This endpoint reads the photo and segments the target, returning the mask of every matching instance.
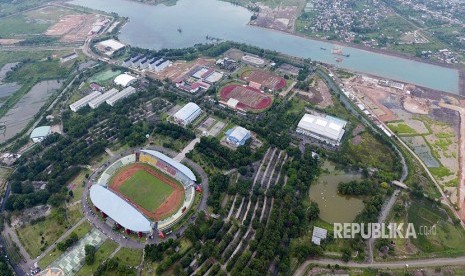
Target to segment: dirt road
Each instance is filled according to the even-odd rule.
[[[459,106],[448,104],[441,102],[439,106],[453,110],[457,111],[460,115],[459,148],[459,174],[458,199],[458,205],[460,209],[458,213],[463,222],[465,219],[465,175],[463,171],[465,164],[465,108]]]

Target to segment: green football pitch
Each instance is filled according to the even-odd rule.
[[[125,182],[121,185],[118,189],[123,195],[130,199],[143,208],[148,211],[153,211],[157,209],[167,198],[174,190],[169,184],[165,183],[149,173],[143,170],[140,170],[135,173]]]

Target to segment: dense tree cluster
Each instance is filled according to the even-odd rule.
[[[145,248],[144,253],[145,251],[145,257],[149,260],[153,262],[155,261],[159,261],[163,259],[163,256],[168,249],[177,247],[179,244],[179,240],[168,239],[167,241],[158,244],[154,244],[146,245]]]
[[[358,181],[354,180],[349,182],[342,182],[338,184],[338,191],[340,194],[347,195],[368,195],[376,193],[377,189],[379,188],[378,184],[373,181],[372,181],[365,179],[366,180]]]
[[[122,264],[115,259],[108,259],[108,260],[99,265],[99,266],[94,274],[96,276],[112,275],[119,276],[129,276],[136,275],[136,271],[135,271],[129,267],[123,264]]]
[[[250,148],[250,146],[247,142],[244,146],[239,146],[236,151],[231,150],[226,147],[221,145],[219,141],[215,138],[207,137],[202,137],[200,142],[194,148],[201,154],[210,162],[216,167],[222,169],[227,169],[236,168],[250,164],[257,160],[259,160],[261,156],[260,152],[253,153]]]
[[[195,133],[191,130],[181,127],[181,126],[169,123],[161,123],[156,126],[155,131],[156,134],[159,134],[171,137],[175,140],[180,140],[189,141],[195,138]]]
[[[3,254],[0,254],[0,276],[12,276],[14,275],[13,272],[10,267],[6,259]]]
[[[218,173],[216,174],[215,174],[209,178],[209,184],[210,194],[207,201],[208,205],[212,207],[214,213],[218,213],[220,211],[221,207],[220,202],[221,198],[221,194],[225,193],[227,191],[229,182],[230,182],[230,178],[229,176]]]
[[[57,243],[57,248],[61,251],[65,251],[70,247],[76,243],[79,239],[76,233],[72,232],[70,235],[67,239],[62,242]]]
[[[85,252],[85,261],[87,265],[91,265],[93,264],[95,260],[95,256],[96,250],[95,246],[93,246],[88,244],[84,246]]]

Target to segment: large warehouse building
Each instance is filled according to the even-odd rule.
[[[194,103],[190,102],[187,104],[173,115],[173,118],[175,122],[181,125],[186,126],[192,122],[200,115],[202,111],[198,105]]]
[[[231,144],[235,146],[241,146],[245,144],[251,137],[251,135],[250,131],[242,127],[238,126],[235,127],[230,129],[226,132],[226,141]]]
[[[107,99],[106,102],[108,104],[111,106],[114,106],[114,104],[124,98],[128,97],[133,94],[137,92],[137,91],[134,87],[130,86],[117,93],[116,93]]]
[[[86,96],[73,103],[69,106],[72,111],[75,112],[84,107],[92,100],[97,97],[101,95],[101,93],[97,91],[95,91]]]
[[[342,138],[345,132],[345,128],[347,121],[334,117],[326,115],[325,117],[308,114],[305,114],[299,123],[296,132],[316,139],[327,143],[334,146],[339,146]]]
[[[97,108],[99,106],[108,99],[113,96],[119,92],[120,91],[115,88],[110,89],[110,90],[95,98],[89,102],[89,106],[93,109]]]

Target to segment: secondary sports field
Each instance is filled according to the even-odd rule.
[[[122,198],[126,200],[130,203],[146,216],[155,220],[159,220],[168,217],[177,211],[180,207],[184,199],[184,187],[174,179],[168,176],[150,165],[141,163],[135,163],[121,168],[112,178],[108,187]]]
[[[248,86],[234,85],[227,85],[220,90],[220,97],[223,101],[227,101],[231,98],[238,100],[239,102],[237,106],[238,108],[247,110],[256,111],[260,111],[270,107],[272,102],[272,98],[268,95],[264,93],[257,89]]]
[[[285,79],[281,77],[264,71],[258,70],[248,70],[244,72],[243,72],[241,76],[241,79],[248,82],[252,81],[253,82],[261,84],[262,86],[272,90],[278,90],[284,88],[286,85],[286,81]]]
[[[150,174],[144,170],[140,170],[135,173],[119,187],[119,191],[128,198],[130,198],[139,205],[145,209],[154,211],[165,201],[174,190],[172,187]]]

